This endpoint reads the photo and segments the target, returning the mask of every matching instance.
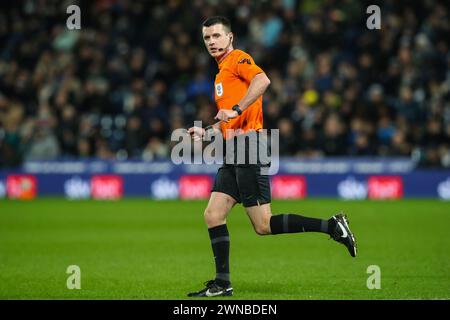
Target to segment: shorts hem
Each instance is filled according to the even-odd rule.
[[[212,189],[211,192],[217,192],[225,194],[233,198],[237,203],[241,203],[241,200],[239,199],[234,195],[222,190],[218,190]]]
[[[262,205],[266,204],[271,203],[271,200],[265,200],[263,201],[250,202],[242,203],[242,204],[244,208],[251,207],[255,206]]]

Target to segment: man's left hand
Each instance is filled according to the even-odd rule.
[[[224,109],[220,109],[214,119],[221,120],[227,122],[231,119],[236,118],[238,115],[237,111]]]

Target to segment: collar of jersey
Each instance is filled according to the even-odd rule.
[[[233,49],[228,55],[224,57],[222,61],[219,63],[218,62],[219,70],[221,66],[228,57],[229,59],[229,55],[230,56],[234,53],[236,49]]]

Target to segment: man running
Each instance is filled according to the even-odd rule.
[[[296,214],[282,214],[272,215],[270,206],[271,198],[269,176],[261,173],[262,163],[250,164],[225,163],[217,173],[209,202],[204,213],[204,218],[207,225],[216,265],[216,275],[214,279],[206,282],[204,289],[187,294],[191,297],[231,296],[233,292],[231,285],[229,266],[229,256],[230,240],[226,222],[227,215],[236,203],[242,203],[258,235],[271,235],[287,233],[318,232],[328,234],[336,241],[346,246],[352,257],[356,257],[356,240],[349,228],[346,216],[338,213],[327,220],[311,218]],[[217,16],[206,19],[202,28],[203,40],[208,51],[218,64],[219,71],[215,79],[215,100],[218,110],[215,119],[221,120],[220,128],[225,141],[236,138],[228,135],[230,128],[239,134],[244,134],[252,131],[257,133],[263,129],[262,96],[270,84],[269,78],[248,53],[233,48],[233,35],[229,21],[226,17]],[[205,133],[205,128],[192,127],[187,131],[196,139],[201,139]]]

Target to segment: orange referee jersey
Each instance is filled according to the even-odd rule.
[[[248,90],[251,81],[257,74],[265,72],[260,67],[256,65],[253,59],[250,55],[243,51],[235,49],[218,64],[219,72],[216,76],[215,81],[215,100],[218,109],[230,109],[242,99]],[[221,128],[224,138],[227,139],[226,130],[231,129],[235,130],[239,134],[254,130],[257,131],[263,129],[262,95],[255,102],[251,105],[239,116],[226,122],[221,122]]]

